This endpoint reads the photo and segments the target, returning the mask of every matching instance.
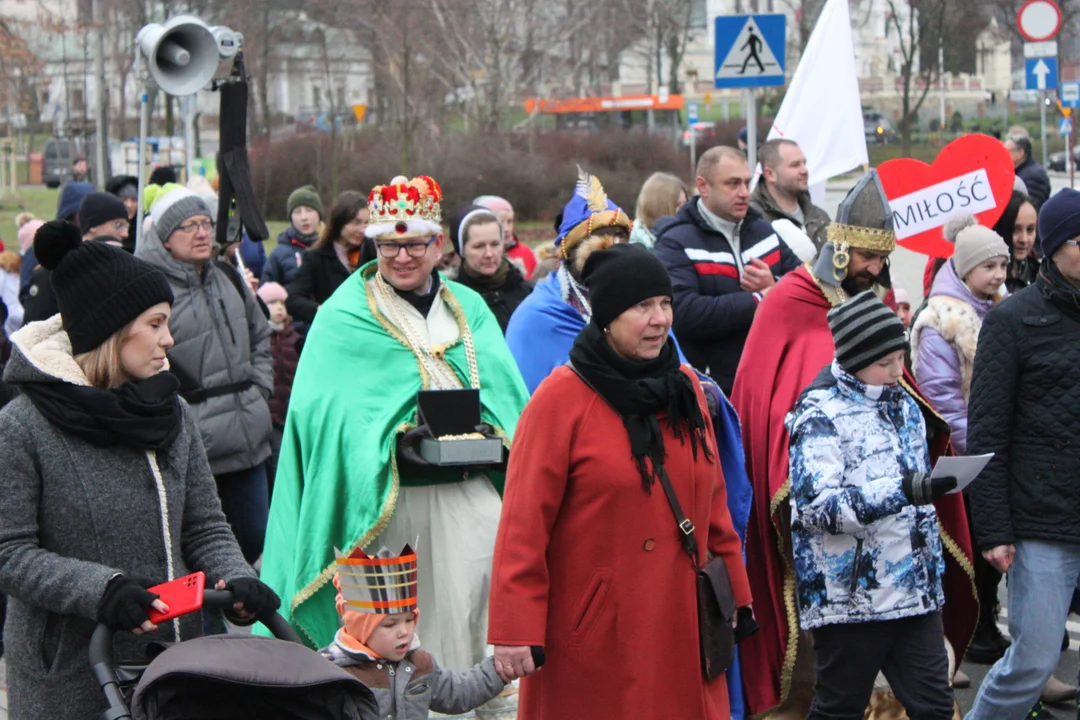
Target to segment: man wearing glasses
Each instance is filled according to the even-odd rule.
[[[94,240],[120,246],[127,237],[128,227],[126,208],[120,199],[108,193],[100,192],[89,192],[80,203],[76,217],[84,240]],[[34,270],[23,299],[23,323],[45,320],[58,313],[59,309],[51,285],[51,271],[39,266]]]
[[[441,188],[432,178],[422,177],[395,179],[369,194],[370,221],[364,232],[377,245],[378,258],[355,271],[320,308],[308,334],[292,390],[276,480],[261,578],[282,595],[285,615],[312,647],[329,646],[339,625],[332,583],[335,549],[399,547],[407,543],[422,549],[418,571],[419,595],[429,599],[423,612],[423,646],[448,667],[460,671],[484,660],[489,578],[501,503],[503,469],[495,465],[431,465],[420,452],[421,439],[433,437],[425,418],[419,416],[417,394],[421,390],[479,390],[480,418],[468,420],[464,435],[480,439],[498,437],[507,450],[528,393],[498,324],[481,295],[439,275],[435,268],[442,255]]]
[[[261,554],[269,505],[267,480],[264,464],[270,453],[271,418],[267,401],[274,387],[268,323],[253,294],[238,278],[229,276],[236,270],[213,258],[213,221],[206,201],[180,185],[148,186],[146,193],[150,206],[145,230],[135,255],[159,267],[167,276],[175,297],[170,325],[175,344],[168,352],[170,371],[181,380],[181,393],[194,411],[224,511],[248,563],[254,563]]]

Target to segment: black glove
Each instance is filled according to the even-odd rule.
[[[928,473],[917,472],[905,475],[902,481],[903,492],[912,505],[923,505],[932,503],[957,487],[957,479],[953,477],[948,477],[931,478]]]
[[[429,428],[425,425],[421,425],[397,436],[397,457],[399,470],[422,472],[429,470],[433,466],[422,457],[420,451],[420,443],[422,439],[433,437]]]
[[[158,584],[152,581],[119,575],[110,580],[99,602],[96,614],[97,621],[115,630],[131,631],[138,628],[148,620],[148,614],[153,602],[160,597],[145,588]]]
[[[474,431],[481,434],[486,438],[493,439],[500,439],[491,425],[487,423],[481,423],[474,427]]]
[[[226,585],[226,590],[232,593],[234,601],[243,603],[243,610],[257,618],[261,618],[279,610],[281,603],[279,596],[268,586],[256,578],[242,577],[229,581]],[[236,624],[235,617],[231,612],[225,612],[227,617]],[[254,620],[241,620],[240,624],[251,624]]]
[[[734,631],[734,642],[739,643],[757,633],[761,628],[754,617],[752,608],[748,606],[743,607],[738,608],[736,618],[737,622]]]

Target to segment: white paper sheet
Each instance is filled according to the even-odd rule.
[[[945,456],[940,458],[932,471],[931,477],[934,478],[951,476],[957,478],[957,487],[949,493],[952,494],[960,492],[974,481],[992,457],[994,453],[982,454],[984,455],[966,456]]]

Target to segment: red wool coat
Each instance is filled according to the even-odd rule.
[[[679,540],[679,533],[661,485],[655,484],[650,495],[644,491],[621,418],[567,367],[556,369],[538,388],[522,415],[515,435],[495,552],[489,608],[489,642],[500,646],[545,646],[547,665],[521,682],[520,720],[565,720],[569,718],[724,720],[731,718],[724,676],[706,684],[700,667],[694,569]],[[689,443],[683,445],[660,418],[667,455],[666,467],[684,510],[695,524],[698,545],[725,559],[740,607],[752,602],[740,544],[730,518],[720,460],[708,461],[700,448],[695,462]],[[701,388],[694,377],[699,405],[707,422],[709,415]],[[711,421],[705,432],[713,458],[717,454]]]

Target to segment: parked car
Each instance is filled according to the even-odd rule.
[[[696,145],[701,146],[704,140],[715,138],[717,133],[717,127],[715,122],[698,122],[691,125],[683,132],[682,141],[683,147],[688,148],[691,146],[692,133],[696,140]]]
[[[877,143],[882,144],[890,142],[894,140],[896,134],[889,120],[880,113],[874,112],[867,112],[863,114],[864,122],[864,129],[865,139],[867,143]]]
[[[42,182],[49,188],[56,188],[71,178],[71,166],[74,158],[80,154],[85,155],[85,139],[76,137],[52,137],[46,141],[43,150],[43,165]]]
[[[1057,171],[1067,171],[1066,155],[1064,151],[1051,153],[1048,157],[1047,169]],[[1075,168],[1080,162],[1080,144],[1073,145],[1073,162]]]

